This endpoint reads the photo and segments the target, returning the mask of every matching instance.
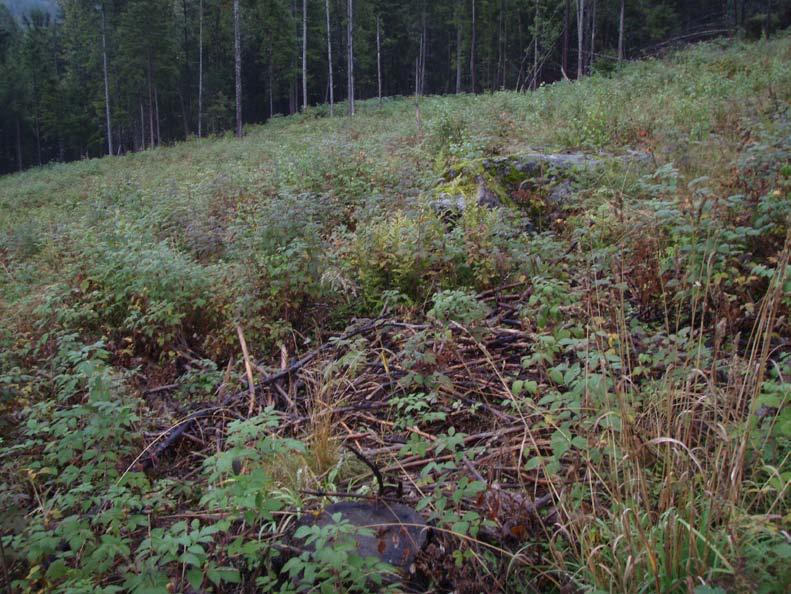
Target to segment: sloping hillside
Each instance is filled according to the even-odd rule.
[[[787,34],[769,42],[707,44],[576,83],[560,83],[529,93],[423,98],[417,116],[413,98],[362,103],[355,118],[330,117],[322,108],[247,130],[246,138],[216,137],[119,157],[52,166],[0,178],[0,503],[4,569],[20,592],[375,591],[381,587],[421,591],[604,592],[786,592],[789,584],[789,504],[791,243],[791,39]],[[373,512],[383,505],[411,517],[413,553],[383,564],[388,545],[406,537]],[[311,515],[331,503],[350,500],[372,519],[366,549],[350,515]]]

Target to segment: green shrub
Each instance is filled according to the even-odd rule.
[[[126,337],[132,339],[140,351],[160,352],[179,336],[194,342],[193,334],[212,327],[215,322],[207,308],[215,276],[214,271],[198,264],[172,247],[168,241],[154,242],[136,229],[121,224],[114,234],[97,237],[96,242],[83,247],[78,256],[83,261],[73,272],[72,284],[55,287],[35,312],[43,319],[54,319],[64,330],[77,330],[84,334],[91,330],[96,335],[110,336],[119,341]]]

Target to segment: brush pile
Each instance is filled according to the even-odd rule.
[[[453,552],[461,549],[494,552],[507,562],[532,560],[524,543],[543,540],[561,512],[551,504],[559,481],[548,481],[537,466],[527,471],[527,462],[550,449],[551,428],[524,398],[514,398],[514,384],[537,386],[542,380],[541,374],[522,365],[537,338],[519,317],[519,307],[531,293],[514,286],[478,295],[478,303],[488,311],[486,316],[464,325],[439,314],[422,325],[386,318],[359,321],[342,336],[330,341],[296,361],[255,381],[254,390],[245,389],[183,414],[181,421],[158,432],[135,462],[147,472],[177,478],[194,477],[206,457],[224,448],[228,422],[255,416],[268,407],[280,412],[278,426],[271,429],[278,437],[298,439],[310,445],[312,456],[342,465],[341,446],[352,447],[382,475],[382,492],[376,495],[363,471],[349,472],[331,494],[316,488],[301,490],[310,509],[319,510],[326,502],[346,499],[403,502],[419,507],[433,526],[431,537],[418,562],[418,578],[432,578],[435,583],[481,585],[494,576],[478,575],[484,564],[456,565]],[[295,509],[271,535],[273,542],[282,541],[297,521]],[[435,510],[433,503],[452,500],[454,522],[446,523],[447,510]],[[249,368],[264,373],[262,366],[248,361]]]

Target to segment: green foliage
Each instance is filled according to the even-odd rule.
[[[202,467],[182,482],[136,471],[134,463],[156,429],[180,413],[185,398],[212,402],[237,389],[238,323],[263,369],[283,344],[287,357],[299,356],[353,316],[402,318],[403,336],[380,346],[387,377],[387,436],[415,471],[420,510],[431,519],[453,569],[479,568],[487,577],[507,575],[513,591],[578,588],[584,591],[781,591],[788,582],[788,547],[781,526],[788,513],[789,449],[788,332],[791,284],[784,258],[789,227],[788,38],[755,45],[703,45],[662,60],[624,65],[614,74],[522,93],[420,99],[426,135],[415,138],[413,101],[363,102],[354,120],[326,117],[323,109],[249,129],[246,138],[201,140],[117,159],[56,166],[0,180],[0,290],[1,522],[15,589],[25,592],[263,590],[363,591],[384,586],[391,569],[357,554],[349,524],[297,528],[298,552],[275,540],[303,509],[319,506],[302,488],[358,487],[364,470],[332,455],[343,435],[334,432],[336,398],[372,363],[366,335],[339,346],[337,359],[316,365],[316,385],[299,386],[296,414],[268,410],[242,420],[223,406]],[[438,217],[428,206],[438,192],[456,191],[474,200],[476,175],[498,182],[483,164],[528,146],[651,150],[645,162],[607,158],[600,169],[579,175],[571,194],[534,234],[518,208],[485,209],[471,204],[451,217]],[[493,484],[517,469],[525,491],[532,479],[553,496],[553,531],[502,537],[515,571],[487,549],[498,528],[483,508]],[[509,341],[511,331],[519,340],[480,402],[468,401],[447,366],[455,357],[485,346],[475,372],[489,364],[487,341]],[[473,437],[482,410],[497,409],[492,432],[525,423],[519,450],[507,450],[509,470],[484,473],[499,445],[495,439]],[[495,189],[501,194],[522,182],[512,171]],[[658,12],[652,30],[667,30],[667,17]],[[176,390],[137,395],[159,384]],[[225,108],[209,112],[219,128]]]
[[[18,459],[16,471],[24,474],[31,493],[42,507],[42,512],[27,522],[24,529],[8,540],[12,550],[26,560],[31,568],[27,578],[16,586],[46,584],[55,591],[68,591],[78,583],[91,584],[120,560],[130,556],[130,541],[123,533],[145,523],[145,517],[130,510],[140,507],[140,490],[146,480],[133,474],[121,474],[117,467],[131,452],[131,434],[138,419],[112,370],[104,361],[108,354],[101,343],[82,346],[72,334],[60,337],[57,356],[53,360],[58,372],[53,379],[54,399],[34,404],[26,413],[22,442],[3,450],[4,457],[12,454]],[[3,500],[9,503],[24,493],[15,492],[13,484],[3,484]]]
[[[65,295],[54,295],[54,301],[47,301],[38,312],[43,316],[53,309],[57,321],[67,329],[93,327],[105,334],[117,333],[147,342],[160,349],[172,342],[177,334],[188,334],[197,330],[199,324],[211,324],[206,306],[212,280],[211,271],[199,266],[164,241],[156,243],[123,225],[110,237],[95,238],[96,243],[87,246],[80,254],[86,264],[77,273],[78,286],[70,289]]]
[[[427,313],[428,317],[441,323],[455,322],[468,326],[485,319],[490,313],[488,307],[477,299],[476,295],[462,290],[447,290],[435,294],[432,298],[433,306]]]
[[[211,509],[230,509],[239,514],[249,523],[260,523],[271,521],[273,512],[279,510],[283,504],[276,498],[269,496],[268,492],[273,485],[272,470],[281,456],[293,455],[304,451],[304,445],[298,441],[270,437],[267,433],[278,425],[278,416],[273,410],[267,409],[264,413],[246,420],[233,422],[229,427],[228,448],[205,461],[204,465],[210,487],[200,502]]]
[[[389,400],[389,405],[395,409],[396,419],[396,426],[403,429],[418,426],[423,426],[440,421],[444,421],[447,415],[444,412],[432,410],[437,400],[436,394],[428,394],[419,392],[394,397]]]
[[[352,270],[359,279],[362,292],[368,302],[376,305],[384,291],[394,289],[407,296],[414,303],[425,303],[437,290],[471,287],[481,290],[497,285],[519,270],[523,254],[524,238],[519,227],[519,219],[502,212],[474,207],[466,209],[460,221],[450,230],[434,215],[423,212],[415,217],[405,213],[359,230],[351,257]]]
[[[340,591],[351,592],[388,591],[383,585],[384,579],[396,570],[377,558],[360,556],[354,536],[374,536],[374,530],[354,526],[338,513],[332,516],[333,522],[325,526],[311,525],[302,525],[295,531],[295,537],[303,542],[306,551],[297,556],[293,556],[284,566],[283,570],[300,589],[308,589],[328,594]]]

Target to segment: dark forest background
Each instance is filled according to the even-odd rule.
[[[239,40],[242,68],[242,116],[244,123],[259,123],[279,114],[293,114],[307,106],[326,105],[330,98],[329,71],[333,70],[333,99],[346,100],[349,51],[348,13],[351,5],[355,96],[359,99],[400,95],[512,90],[528,92],[539,84],[615,69],[621,59],[641,58],[674,45],[722,35],[762,36],[787,25],[791,17],[791,0],[353,0],[116,0],[6,0],[0,7],[0,174],[50,162],[71,160],[139,150],[195,136],[222,133],[235,125],[234,4],[239,3]],[[307,92],[303,93],[303,54]],[[332,65],[328,60],[328,40],[332,50]],[[328,109],[313,108],[318,116]]]

